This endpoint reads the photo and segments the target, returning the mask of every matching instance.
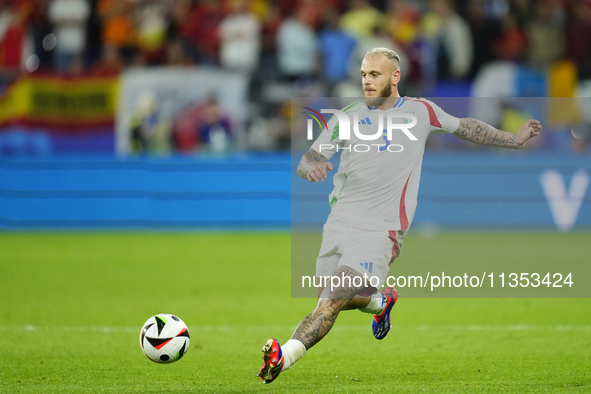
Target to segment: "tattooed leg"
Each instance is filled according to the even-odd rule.
[[[328,287],[324,290],[323,297],[319,299],[319,303],[315,310],[303,319],[299,324],[291,338],[300,341],[308,349],[320,341],[331,329],[340,311],[344,309],[352,300],[358,292],[366,287],[362,276],[355,270],[349,267],[343,266],[336,271],[333,276],[343,279],[341,285],[331,291]]]
[[[342,311],[347,310],[353,310],[360,309],[366,307],[369,302],[371,301],[372,297],[370,296],[365,296],[357,295],[354,297],[349,299],[349,302],[341,309]],[[323,287],[317,287],[317,298],[321,298],[325,288]]]

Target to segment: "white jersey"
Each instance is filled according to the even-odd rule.
[[[334,188],[329,197],[332,216],[350,225],[367,230],[386,230],[399,231],[402,238],[410,226],[416,209],[423,155],[427,138],[432,132],[451,133],[459,128],[459,119],[448,114],[430,100],[401,97],[393,107],[386,111],[367,107],[364,101],[357,102],[343,109],[351,120],[351,131],[349,140],[340,140],[337,116],[332,117],[324,130],[311,147],[329,160],[337,151],[341,152],[341,158],[338,170],[334,176]],[[406,132],[397,129],[393,129],[391,141],[387,140],[385,115],[395,115],[405,119],[405,123],[409,123],[410,113],[416,117],[417,124]],[[384,128],[382,138],[377,140],[361,140],[353,131],[355,113],[360,134],[373,136],[377,132],[380,118],[384,119],[383,124]],[[395,118],[395,123],[403,123],[399,118]]]

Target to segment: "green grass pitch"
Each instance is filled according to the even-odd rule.
[[[205,392],[209,393],[390,392],[591,392],[591,299],[400,299],[394,310],[394,328],[385,340],[376,342],[371,333],[369,316],[356,311],[342,312],[333,331],[290,370],[270,385],[265,385],[255,376],[261,364],[260,348],[270,336],[286,342],[298,321],[315,307],[315,299],[290,299],[290,237],[288,233],[90,233],[80,234],[58,233],[0,233],[0,393],[122,393]],[[549,258],[561,259],[561,249],[588,262],[591,249],[588,232],[561,235],[566,243],[557,247],[556,234],[522,234],[518,246],[510,234],[446,234],[428,240],[412,234],[404,243],[410,259],[429,258],[435,249],[445,265],[445,258],[458,258],[457,254],[440,252],[459,250],[467,240],[473,247],[465,250],[460,258],[479,259],[479,246],[501,245],[515,252],[514,259],[529,259],[532,251],[547,248]],[[177,363],[162,366],[151,362],[142,354],[138,342],[139,328],[149,316],[162,312],[178,314],[191,330],[191,346],[186,356]]]

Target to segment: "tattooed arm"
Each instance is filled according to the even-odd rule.
[[[297,174],[301,177],[311,182],[315,182],[324,181],[327,177],[327,172],[333,170],[333,166],[331,162],[327,162],[327,158],[315,150],[311,148],[302,158],[297,169]]]
[[[522,149],[527,141],[531,138],[539,135],[542,127],[539,121],[533,119],[526,121],[516,134],[514,134],[497,129],[485,123],[473,118],[461,118],[459,128],[453,133],[459,138],[468,141],[483,145],[488,145],[513,149]]]

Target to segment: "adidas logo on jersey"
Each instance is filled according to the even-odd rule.
[[[370,117],[366,117],[366,118],[361,120],[361,121],[357,123],[360,124],[366,124],[370,125],[372,124],[369,118]]]
[[[373,269],[373,262],[366,262],[364,263],[359,263],[360,266],[366,270],[371,274]]]

